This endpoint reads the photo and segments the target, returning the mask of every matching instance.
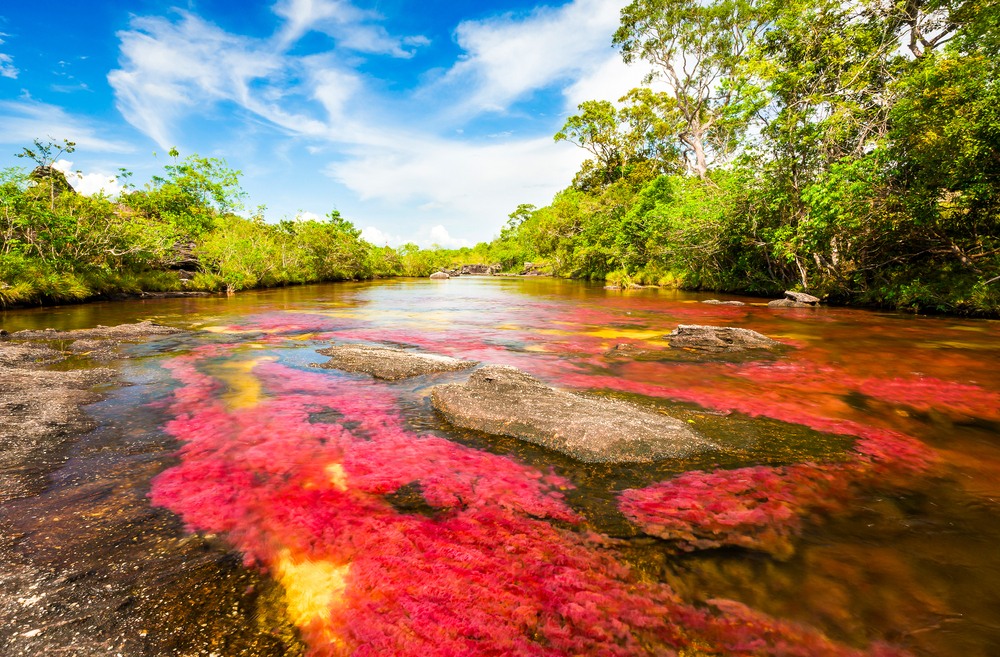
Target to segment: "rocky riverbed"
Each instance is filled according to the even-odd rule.
[[[150,506],[146,498],[150,479],[172,461],[176,442],[150,427],[155,409],[135,408],[133,422],[111,427],[96,419],[87,407],[118,390],[136,391],[141,400],[140,386],[124,389],[116,370],[98,365],[129,357],[128,345],[179,333],[178,329],[142,322],[77,331],[22,331],[0,338],[0,615],[5,631],[0,640],[0,654],[11,657],[50,655],[101,656],[223,655],[256,656],[299,655],[305,650],[285,617],[281,587],[258,573],[244,569],[239,558],[211,536],[188,535],[174,514]],[[258,624],[247,624],[245,618],[258,618]]]

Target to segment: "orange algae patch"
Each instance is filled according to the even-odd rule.
[[[331,621],[331,609],[343,604],[350,564],[338,564],[323,560],[314,560],[294,555],[287,549],[280,552],[274,565],[274,574],[284,588],[289,617],[293,623],[303,631],[313,643],[320,643],[328,647],[341,647],[345,642]]]
[[[276,361],[275,357],[267,356],[250,359],[228,361],[209,367],[209,374],[214,376],[225,385],[226,391],[220,395],[220,399],[231,410],[238,410],[250,408],[258,405],[262,399],[263,389],[258,379],[251,373],[260,363]]]
[[[338,490],[343,491],[347,491],[347,484],[346,473],[342,464],[340,463],[333,463],[326,466],[325,471],[329,477],[329,482]]]

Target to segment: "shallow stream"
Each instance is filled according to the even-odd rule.
[[[41,465],[50,483],[39,494],[0,504],[0,584],[19,593],[0,619],[11,632],[4,654],[239,655],[597,655],[902,655],[990,657],[1000,649],[1000,322],[922,317],[841,308],[773,309],[749,297],[746,306],[704,305],[706,295],[659,290],[611,291],[583,283],[544,279],[462,278],[320,285],[206,298],[106,303],[1,313],[2,329],[83,328],[149,319],[192,331],[127,347],[127,358],[112,363],[127,385],[106,388],[104,400],[87,408],[100,428],[73,441],[59,461]],[[429,405],[429,388],[468,377],[464,371],[389,382],[310,366],[329,343],[368,342],[517,367],[558,388],[624,399],[683,420],[723,449],[683,461],[622,465],[585,465],[541,447],[452,427]],[[781,351],[754,357],[707,358],[669,347],[662,337],[681,323],[751,328],[783,343]]]

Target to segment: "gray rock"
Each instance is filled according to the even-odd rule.
[[[165,326],[148,320],[131,324],[124,324],[112,327],[98,326],[93,328],[64,331],[55,330],[50,328],[41,330],[25,330],[14,333],[10,337],[17,340],[66,340],[89,339],[126,340],[138,340],[145,337],[177,334],[183,332],[181,329]]]
[[[489,365],[474,372],[466,383],[439,385],[431,390],[432,405],[454,425],[497,435],[509,436],[555,450],[586,463],[611,462],[615,463],[648,462],[672,458],[681,458],[697,453],[719,449],[716,445],[697,433],[680,420],[646,410],[623,401],[581,395],[553,389],[526,373],[509,366]]]
[[[776,299],[778,300],[773,300],[768,303],[768,307],[777,308],[816,308],[815,304],[799,302],[788,299]]]
[[[805,293],[792,291],[785,291],[784,294],[786,299],[805,304],[814,305],[820,302],[819,298]]]
[[[438,271],[430,275],[430,279],[439,280],[449,279],[451,276],[447,273],[442,271]]]
[[[743,302],[734,300],[730,300],[724,301],[715,299],[703,300],[702,303],[707,304],[714,305],[737,306],[743,306],[747,305]]]
[[[365,373],[379,379],[395,380],[434,373],[466,369],[477,365],[478,361],[461,360],[441,355],[419,353],[391,347],[354,344],[346,344],[318,350],[318,354],[330,356],[330,361],[315,366],[326,369],[336,369],[353,373]]]
[[[723,352],[736,352],[754,349],[772,349],[780,346],[780,343],[757,332],[748,329],[699,325],[681,325],[665,337],[672,348],[691,349],[714,353]]]

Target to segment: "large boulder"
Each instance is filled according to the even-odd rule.
[[[528,374],[510,366],[488,365],[472,373],[467,382],[435,386],[431,392],[432,405],[454,425],[497,435],[509,436],[546,447],[587,463],[611,462],[615,463],[644,462],[686,457],[696,453],[715,450],[717,446],[677,419],[649,411],[623,401],[581,395],[551,388]]]
[[[699,325],[681,325],[665,337],[672,348],[690,349],[712,353],[727,352],[737,352],[760,349],[769,350],[781,346],[781,343],[759,333],[748,329]]]
[[[806,293],[793,291],[785,291],[784,294],[786,299],[805,304],[814,305],[818,304],[821,300],[817,297]]]
[[[353,373],[365,373],[379,379],[395,380],[434,373],[466,369],[477,365],[478,361],[461,360],[445,356],[408,351],[391,347],[356,344],[346,344],[318,350],[319,354],[329,356],[331,360],[314,366],[327,369],[336,369]]]
[[[430,274],[430,279],[439,280],[445,280],[450,278],[450,275],[448,273],[441,271]]]

